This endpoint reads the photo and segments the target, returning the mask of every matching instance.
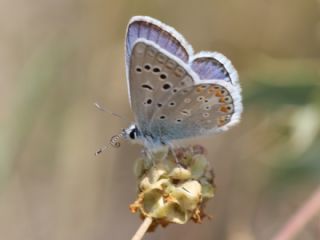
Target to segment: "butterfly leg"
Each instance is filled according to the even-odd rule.
[[[150,151],[146,148],[145,148],[141,151],[144,159],[144,162],[146,166],[151,166],[149,165],[155,166],[155,160],[152,152]]]
[[[178,158],[174,149],[175,149],[173,145],[171,143],[169,146],[169,150],[171,153],[177,165],[177,166],[182,167],[183,167]]]
[[[151,151],[149,151],[145,148],[141,150],[141,152],[144,158],[145,159],[149,161],[153,160],[152,159],[152,154],[149,152]]]

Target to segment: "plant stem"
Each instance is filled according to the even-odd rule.
[[[294,238],[302,229],[315,215],[320,213],[320,187],[319,187],[302,206],[288,221],[285,225],[272,239],[273,240],[289,240]]]
[[[147,231],[151,224],[153,220],[151,217],[146,217],[135,234],[132,238],[131,240],[141,240]]]

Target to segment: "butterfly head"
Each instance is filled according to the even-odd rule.
[[[164,143],[159,142],[159,139],[155,139],[152,135],[143,135],[141,131],[137,125],[135,124],[131,124],[128,128],[124,129],[123,128],[122,134],[123,138],[130,141],[134,143],[140,144],[145,146],[148,150],[153,151],[151,150],[156,150],[160,147],[163,147]]]
[[[129,127],[123,130],[123,137],[128,140],[133,141],[131,142],[141,143],[141,135],[139,130],[136,124],[131,124]]]
[[[137,136],[137,128],[135,124],[131,124],[129,127],[123,130],[124,136],[124,138],[132,140],[136,140]]]

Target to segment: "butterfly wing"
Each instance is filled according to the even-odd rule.
[[[138,39],[134,44],[129,64],[129,78],[130,82],[129,86],[129,90],[131,94],[131,105],[132,109],[135,114],[136,121],[140,130],[146,135],[150,130],[150,125],[152,117],[156,111],[164,106],[168,99],[181,89],[185,87],[191,86],[194,84],[193,79],[196,77],[194,73],[188,73],[182,65],[182,60],[162,49],[152,42],[144,39]]]
[[[151,130],[154,135],[161,138],[161,142],[168,142],[175,140],[205,135],[226,130],[239,121],[242,110],[240,91],[236,70],[233,67],[228,59],[221,54],[217,53],[202,53],[195,57],[189,66],[184,66],[187,72],[195,71],[198,75],[193,79],[194,84],[180,90],[168,99],[168,101],[161,110],[159,110],[154,114],[152,119]]]
[[[230,60],[222,54],[217,52],[201,52],[194,55],[190,61],[190,64],[193,71],[195,71],[201,80],[209,80],[214,79],[223,80],[232,84],[233,87],[240,89],[239,83],[238,79],[239,79],[237,72],[233,66]]]
[[[157,20],[147,17],[136,16],[131,19],[128,26],[126,40],[126,52],[127,74],[130,103],[135,116],[135,120],[140,130],[144,133],[147,133],[151,118],[154,113],[172,93],[178,91],[176,83],[185,78],[184,69],[178,67],[177,62],[188,62],[193,52],[191,47],[182,36],[172,28],[164,24]],[[176,72],[171,78],[169,83],[167,72],[169,70]],[[169,53],[173,56],[171,61],[168,63],[166,55]],[[190,82],[191,76],[184,82]]]
[[[229,91],[227,85],[224,86],[217,82],[217,81],[210,83],[206,83],[184,88],[171,97],[166,105],[159,111],[155,113],[152,120],[151,129],[152,133],[160,137],[162,142],[167,142],[174,140],[182,139],[204,135],[225,130],[226,126],[232,122],[234,125],[235,121],[232,116],[236,113],[231,91]]]
[[[166,143],[172,140],[187,138],[225,130],[238,121],[242,110],[240,91],[237,73],[227,58],[218,53],[204,52],[194,55],[192,48],[182,36],[172,28],[150,17],[133,17],[129,23],[126,40],[126,52],[127,74],[130,103],[139,129],[144,136],[150,136],[152,141]]]

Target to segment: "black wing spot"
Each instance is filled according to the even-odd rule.
[[[171,85],[167,83],[165,83],[162,88],[165,90],[167,90],[171,88]]]
[[[167,76],[166,74],[162,74],[161,73],[160,78],[164,80],[165,78],[166,80]]]
[[[152,105],[152,99],[147,99],[146,104],[150,105],[151,103]]]
[[[169,106],[173,107],[177,104],[173,101],[169,103]]]
[[[161,70],[157,67],[154,67],[153,70],[154,73],[159,73],[160,71]]]
[[[198,102],[200,102],[204,101],[204,97],[202,96],[198,96],[197,99]]]
[[[136,72],[141,73],[142,71],[141,67],[137,66],[139,67],[136,67]]]
[[[152,91],[153,89],[150,85],[146,84],[142,84],[144,85],[141,85],[141,87],[149,90]]]
[[[149,64],[145,64],[144,67],[144,69],[148,71],[149,69],[150,71],[151,67]]]

